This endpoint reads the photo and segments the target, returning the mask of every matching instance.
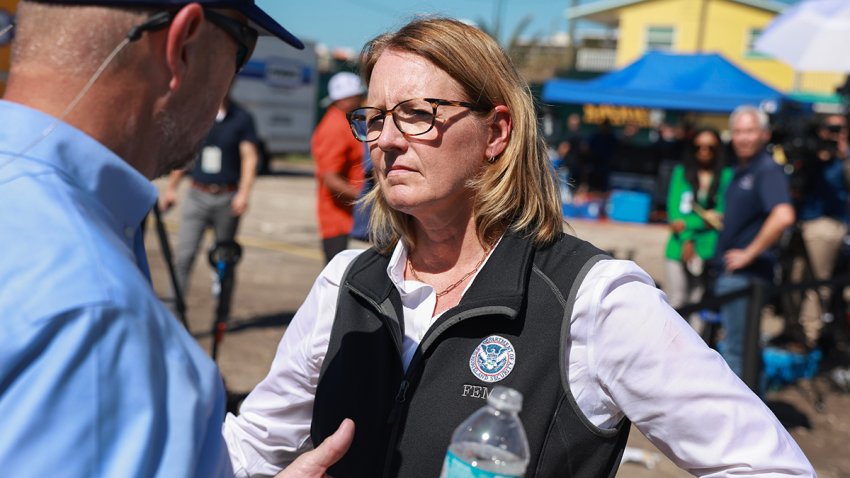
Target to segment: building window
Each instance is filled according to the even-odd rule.
[[[769,55],[755,50],[755,44],[758,39],[762,33],[762,29],[758,28],[752,28],[747,31],[745,50],[744,55],[747,58],[769,58]]]
[[[675,28],[671,26],[651,26],[647,28],[646,41],[646,51],[669,51],[673,49]]]

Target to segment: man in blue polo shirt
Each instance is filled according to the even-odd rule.
[[[205,140],[200,153],[188,170],[178,169],[170,173],[168,184],[160,199],[160,205],[163,211],[169,210],[176,202],[178,184],[187,171],[191,178],[191,187],[186,194],[181,213],[181,219],[175,256],[175,269],[180,290],[187,294],[192,269],[204,232],[208,227],[213,229],[216,241],[231,241],[236,237],[240,218],[247,210],[251,191],[256,175],[258,160],[257,136],[253,119],[249,112],[233,102],[227,97],[220,107],[214,123]]]
[[[0,106],[0,320],[0,474],[4,477],[232,477],[233,471],[221,430],[226,402],[222,382],[214,363],[155,295],[150,283],[140,225],[158,195],[150,179],[186,164],[206,134],[235,73],[252,53],[259,27],[300,48],[303,44],[249,0],[44,0],[19,3],[8,86]],[[323,476],[325,463],[297,468],[307,476]]]
[[[772,282],[776,255],[774,246],[786,228],[792,225],[796,217],[790,201],[788,180],[782,169],[764,149],[770,135],[768,119],[765,113],[752,106],[741,106],[730,115],[730,124],[733,149],[738,161],[733,180],[726,193],[726,210],[723,229],[718,240],[717,255],[722,271],[715,288],[716,293],[721,294],[745,288],[755,281]],[[724,304],[721,308],[722,323],[725,335],[721,347],[721,353],[730,367],[738,376],[742,378],[745,329],[749,298],[744,297]]]

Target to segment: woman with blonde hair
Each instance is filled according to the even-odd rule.
[[[243,403],[240,416],[227,418],[225,433],[238,476],[271,474],[329,435],[346,416],[354,419],[357,431],[350,451],[329,473],[335,476],[438,476],[454,428],[483,403],[493,385],[506,385],[524,395],[522,418],[531,453],[526,476],[614,476],[632,422],[677,463],[694,473],[777,472],[804,475],[812,470],[797,446],[766,408],[667,304],[649,276],[632,262],[614,260],[587,243],[563,232],[559,196],[538,127],[531,93],[502,49],[481,30],[448,18],[422,18],[371,41],[364,49],[362,72],[369,89],[365,105],[348,113],[353,135],[370,146],[377,186],[366,199],[373,207],[371,230],[374,247],[366,251],[344,251],[325,268],[285,333],[268,376]]]

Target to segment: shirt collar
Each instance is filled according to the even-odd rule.
[[[0,130],[0,159],[0,167],[9,167],[16,161],[33,161],[53,168],[69,182],[96,197],[121,228],[131,227],[135,230],[156,201],[157,189],[149,180],[118,156],[96,140],[70,125],[35,109],[0,99],[0,116],[3,126]],[[20,157],[14,158],[27,148],[55,124],[55,128]],[[13,158],[11,163],[7,162],[9,157]]]
[[[772,157],[769,154],[766,149],[762,149],[746,163],[739,163],[736,169],[737,172],[744,173],[750,171],[754,169],[760,164],[766,160],[773,161]]]
[[[404,241],[399,240],[396,245],[391,255],[386,271],[389,278],[399,291],[403,293],[406,292],[404,275],[408,254]],[[468,282],[464,289],[464,295],[484,267],[492,255],[492,252],[485,260]],[[492,248],[495,249],[502,242],[503,234]]]
[[[393,251],[387,266],[387,275],[395,286],[400,290],[404,291],[404,274],[407,258],[407,252],[406,248],[401,240],[399,240],[396,245]]]

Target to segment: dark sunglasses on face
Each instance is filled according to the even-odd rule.
[[[259,34],[255,29],[230,17],[205,8],[204,13],[206,20],[215,25],[231,36],[238,46],[236,57],[236,72],[241,71],[250,57],[256,45]],[[178,11],[165,11],[154,14],[145,22],[130,29],[127,36],[130,41],[134,41],[140,38],[145,31],[155,31],[164,28],[172,22]]]

